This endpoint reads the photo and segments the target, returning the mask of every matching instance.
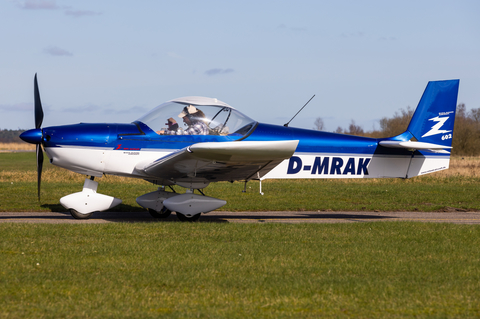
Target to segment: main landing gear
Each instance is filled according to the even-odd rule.
[[[186,193],[180,194],[173,192],[167,192],[162,186],[156,191],[145,194],[135,199],[139,205],[147,209],[154,218],[166,218],[170,216],[172,212],[176,212],[177,218],[181,221],[187,221],[191,222],[196,221],[200,218],[201,213],[206,213],[219,208],[225,205],[226,201],[219,199],[206,196],[200,191],[203,195],[195,194],[193,189],[187,189]],[[97,193],[98,184],[93,177],[85,180],[82,191],[62,197],[60,200],[61,205],[65,207],[75,219],[88,219],[96,212],[110,209],[122,203],[121,199]]]
[[[176,213],[178,220],[179,220],[183,222],[193,222],[198,221],[201,215],[201,213],[199,213],[190,217],[187,217],[187,216],[177,212],[177,215]]]
[[[169,216],[172,211],[176,211],[177,218],[181,221],[197,221],[200,217],[201,213],[206,213],[219,208],[225,205],[226,201],[202,195],[194,194],[192,189],[187,189],[187,192],[183,194],[179,194],[174,192],[166,192],[162,186],[158,190],[141,196],[136,199],[137,203],[148,210],[153,217],[160,218],[165,218]]]
[[[159,211],[157,212],[156,210],[149,208],[148,207],[148,211],[152,217],[157,218],[166,218],[170,216],[172,212],[173,211],[171,211],[165,207],[164,207]]]

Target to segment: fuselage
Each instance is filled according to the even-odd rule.
[[[147,178],[138,168],[143,163],[152,162],[177,150],[185,148],[193,144],[205,142],[258,141],[271,141],[300,140],[294,155],[261,178],[361,178],[384,177],[407,177],[406,163],[414,157],[418,158],[418,170],[428,171],[428,167],[422,167],[425,155],[420,152],[413,152],[402,149],[388,149],[378,145],[378,139],[259,123],[254,123],[240,134],[216,135],[160,135],[143,123],[137,121],[129,124],[80,124],[49,127],[43,129],[44,148],[52,164],[62,167],[81,174],[96,176],[107,174],[138,178]],[[434,159],[445,161],[443,167],[448,168],[448,157],[434,154]]]
[[[388,148],[379,144],[384,140],[401,141],[410,141],[413,136],[409,131],[395,137],[379,139],[260,123],[255,121],[227,104],[216,99],[200,97],[185,97],[163,103],[132,123],[126,124],[81,124],[50,127],[28,131],[23,136],[33,143],[42,143],[52,164],[86,175],[97,176],[107,174],[149,179],[144,170],[145,165],[156,161],[174,152],[198,143],[212,142],[257,141],[286,141],[297,140],[298,144],[294,155],[275,166],[270,165],[268,170],[260,170],[255,178],[347,178],[410,177],[448,168],[449,154],[419,151],[406,148]],[[192,128],[194,121],[202,131],[201,135],[194,134]],[[190,167],[196,167],[193,161]]]

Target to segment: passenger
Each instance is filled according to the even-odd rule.
[[[185,107],[184,107],[183,111],[177,116],[183,119],[184,123],[188,126],[185,130],[178,129],[175,131],[166,130],[164,131],[159,131],[158,134],[173,135],[209,135],[209,130],[205,122],[206,117],[204,113],[200,110],[194,106],[190,105]]]

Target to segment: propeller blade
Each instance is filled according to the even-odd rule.
[[[38,86],[37,78],[37,74],[35,74],[34,81],[34,103],[35,123],[35,128],[37,129],[41,127],[43,121],[44,115],[40,97]]]
[[[40,200],[40,193],[41,183],[41,179],[43,164],[44,159],[43,152],[42,148],[40,144],[37,144],[36,147],[37,168],[37,180],[38,198],[39,202]]]

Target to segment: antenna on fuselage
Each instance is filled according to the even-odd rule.
[[[290,121],[284,124],[285,127],[288,127],[289,123],[300,113],[303,109],[315,96],[316,95],[313,95],[298,112],[294,115]]]

